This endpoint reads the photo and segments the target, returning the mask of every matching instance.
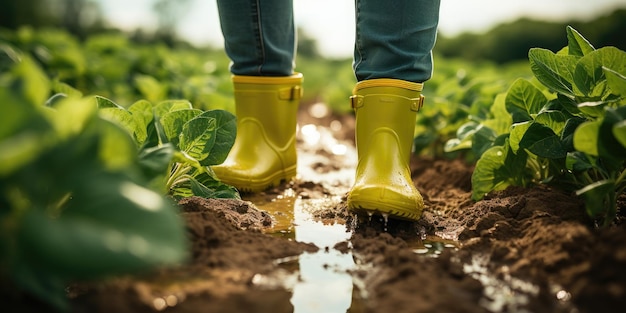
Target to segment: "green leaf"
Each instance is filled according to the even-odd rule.
[[[492,146],[497,136],[496,132],[491,129],[487,127],[479,127],[475,133],[472,138],[472,150],[476,156],[481,156],[486,150]]]
[[[574,133],[574,147],[576,150],[590,155],[597,156],[599,155],[598,150],[598,136],[601,124],[601,121],[591,121],[580,124]]]
[[[144,175],[149,179],[163,175],[168,174],[167,171],[170,163],[172,162],[175,151],[175,148],[170,142],[161,146],[157,146],[143,149],[139,152],[138,159],[139,165]]]
[[[54,92],[63,94],[67,96],[67,97],[82,98],[83,96],[82,92],[71,86],[66,83],[62,82],[58,80],[54,80],[53,82],[52,80],[52,89]]]
[[[0,104],[2,107],[2,114],[0,114],[0,140],[14,135],[22,131],[41,131],[49,134],[51,126],[49,121],[45,117],[41,110],[37,107],[29,105],[23,98],[17,95],[8,88],[0,88]]]
[[[477,123],[473,121],[471,121],[462,125],[457,129],[456,133],[456,137],[460,140],[462,141],[466,139],[471,138],[480,127],[482,127],[481,124]]]
[[[507,111],[506,106],[506,93],[499,93],[495,98],[493,103],[490,108],[490,112],[493,117],[482,122],[483,125],[492,129],[499,135],[509,133],[511,124],[514,123],[511,114]]]
[[[169,112],[172,112],[178,110],[193,109],[192,105],[189,101],[185,100],[167,100],[158,103],[154,108],[154,116],[159,118]]]
[[[566,152],[562,145],[559,137],[550,128],[535,122],[530,125],[519,144],[521,148],[527,149],[534,154],[538,156],[552,159],[563,158],[566,156]]]
[[[423,150],[427,148],[437,140],[440,136],[436,133],[432,131],[424,131],[417,134],[413,140],[414,150],[415,148],[414,154],[418,154]],[[444,146],[444,150],[445,152],[445,148]]]
[[[57,136],[64,139],[81,133],[91,123],[98,118],[98,110],[91,100],[87,98],[78,99],[68,98],[58,103],[54,110],[50,111],[49,119],[56,131]]]
[[[22,263],[14,265],[13,270],[10,274],[16,283],[21,289],[26,290],[49,304],[60,312],[70,312],[70,307],[67,300],[67,296],[66,292],[67,284],[66,280],[51,273],[42,272],[35,268],[34,268]]]
[[[613,129],[615,125],[626,120],[626,106],[615,108],[606,108],[605,115],[601,123],[597,139],[598,145],[598,153],[605,161],[605,166],[612,170],[616,170],[617,171],[624,168],[624,162],[626,159],[626,150],[614,136],[613,133]]]
[[[210,198],[226,198],[241,199],[240,195],[236,188],[232,186],[223,183],[214,177],[209,174],[209,171],[205,171],[200,173],[194,174],[194,181],[201,185],[210,190]],[[195,192],[193,185],[191,189]]]
[[[472,199],[479,200],[483,198],[488,192],[505,189],[509,186],[518,184],[522,182],[521,176],[526,163],[527,155],[522,151],[517,155],[509,152],[508,143],[503,146],[494,146],[485,151],[477,162],[471,179],[472,183]]]
[[[132,136],[136,136],[136,133],[140,130],[132,113],[123,108],[104,107],[98,110],[99,116],[118,125],[123,128]]]
[[[456,138],[449,139],[444,146],[444,152],[448,152],[447,153],[466,149],[470,149],[472,144],[472,138],[476,131],[478,127],[481,127],[481,125],[473,121],[468,122],[463,124],[456,130]]]
[[[510,147],[514,153],[517,153],[520,148],[521,148],[520,144],[525,134],[532,124],[531,120],[526,122],[516,123],[512,125],[509,140]]]
[[[574,95],[573,84],[574,80],[573,75],[575,67],[579,57],[568,55],[557,55],[547,49],[533,48],[529,52],[529,57],[531,69],[536,78],[544,85],[550,89],[573,98]]]
[[[577,105],[578,109],[588,117],[595,118],[599,118],[603,116],[604,114],[604,109],[607,105],[607,102],[601,101],[591,101],[589,102],[584,102]]]
[[[186,153],[193,158],[199,161],[203,165],[213,165],[205,163],[215,142],[216,138],[215,134],[217,125],[214,118],[199,116],[185,123],[179,137],[179,146],[180,150]]]
[[[153,107],[151,103],[145,100],[139,100],[131,105],[128,109],[129,112],[131,112],[136,125],[136,133],[135,133],[137,141],[142,145],[148,138],[148,126],[153,122],[154,118]]]
[[[6,177],[21,168],[26,166],[35,159],[39,157],[40,152],[46,148],[42,143],[44,140],[43,136],[34,132],[26,132],[4,139],[0,140],[0,177]]]
[[[573,152],[569,152],[566,157],[566,168],[574,173],[578,173],[586,171],[595,167],[595,159],[592,163],[592,157],[582,152],[576,151]]]
[[[101,109],[106,108],[115,108],[122,109],[126,110],[124,108],[111,100],[101,96],[96,95],[94,98],[95,98],[96,103],[97,107]]]
[[[28,104],[35,106],[43,105],[50,94],[51,84],[49,79],[42,69],[41,69],[29,55],[20,55],[20,61],[13,67],[12,71],[16,78],[12,88],[19,91],[21,96],[28,101]]]
[[[610,89],[612,94],[617,95],[623,98],[626,98],[626,76],[611,69],[603,66],[603,70],[607,80],[607,83]]]
[[[505,99],[506,110],[515,116],[525,116],[523,120],[515,119],[516,122],[531,120],[534,115],[538,114],[548,101],[541,91],[525,79],[517,79],[509,89]]]
[[[558,103],[562,109],[561,110],[561,111],[565,111],[569,114],[575,116],[582,116],[582,114],[579,108],[578,107],[578,103],[575,99],[567,97],[561,94],[557,94],[557,98],[554,101]]]
[[[235,115],[225,110],[209,110],[198,117],[209,117],[215,120],[215,141],[210,147],[209,155],[202,165],[215,165],[223,163],[234,143],[237,130],[237,121]]]
[[[128,111],[136,115],[140,116],[144,120],[143,124],[146,125],[152,121],[154,117],[153,109],[153,105],[149,101],[145,100],[139,100],[132,104],[128,107]]]
[[[136,85],[139,90],[144,97],[148,100],[152,102],[157,102],[165,99],[167,95],[168,91],[167,85],[161,83],[153,77],[149,75],[145,75],[137,74],[134,79]]]
[[[576,195],[583,197],[587,212],[590,216],[595,218],[609,214],[610,214],[611,208],[615,206],[615,203],[609,203],[611,198],[608,194],[615,193],[615,180],[609,179],[595,182],[576,191]]]
[[[573,142],[574,138],[574,134],[579,125],[580,125],[586,121],[582,118],[576,117],[572,117],[567,120],[565,126],[561,135],[561,140],[564,148],[568,151],[574,151],[574,146]]]
[[[111,274],[142,271],[150,266],[179,263],[187,256],[184,226],[173,205],[158,194],[124,179],[117,175],[97,173],[84,173],[93,180],[88,183],[77,183],[71,199],[62,214],[54,218],[50,217],[41,210],[28,210],[22,219],[17,238],[25,261],[42,271],[56,273],[62,277],[77,279],[89,279]]]
[[[61,93],[57,93],[52,96],[46,101],[44,105],[47,107],[54,107],[60,102],[68,98],[67,95]]]
[[[166,136],[169,142],[171,142],[175,145],[179,144],[178,143],[178,137],[181,133],[184,125],[195,117],[203,113],[201,110],[193,109],[184,109],[168,112],[161,116],[160,122],[163,127]]]
[[[542,138],[533,142],[528,148],[529,151],[538,156],[547,158],[552,159],[558,159],[566,157],[567,151],[564,149],[558,136],[554,135],[550,135],[552,136]]]
[[[580,95],[589,98],[602,99],[608,95],[610,91],[608,90],[606,77],[603,68],[606,67],[618,73],[622,74],[626,73],[626,52],[620,50],[614,47],[603,47],[582,57],[576,65],[574,75],[574,82],[575,92]]]
[[[137,154],[137,150],[135,142],[129,133],[118,125],[105,120],[100,120],[98,124],[100,137],[99,140],[99,154],[101,162],[110,170],[116,170],[128,168],[133,164],[136,159]]]
[[[568,51],[570,55],[583,56],[595,50],[595,49],[580,33],[570,26],[566,26],[566,30],[568,41]]]
[[[183,151],[175,151],[173,156],[173,160],[174,162],[184,164],[180,166],[186,166],[191,167],[199,171],[204,171],[205,167],[199,163],[199,161],[195,158]]]
[[[548,127],[556,134],[560,136],[566,124],[567,118],[562,112],[554,110],[544,111],[538,114],[535,118],[535,122],[544,125]]]
[[[471,140],[467,140],[461,141],[461,140],[457,138],[453,138],[446,141],[446,142],[444,146],[444,152],[448,152],[447,153],[451,152],[464,150],[472,148],[472,144]]]
[[[227,198],[240,199],[238,191],[233,187],[212,179],[210,180],[206,180],[207,175],[203,173],[203,175],[191,177],[189,179],[184,185],[176,186],[173,190],[173,194],[175,198],[181,198],[193,196],[197,196],[207,198]]]
[[[622,146],[626,148],[626,120],[624,120],[613,125],[613,129],[612,127],[613,134],[616,139]]]

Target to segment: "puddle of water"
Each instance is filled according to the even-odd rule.
[[[311,243],[320,248],[317,252],[311,253],[307,252],[297,256],[276,261],[279,269],[267,275],[256,274],[253,280],[254,285],[265,287],[282,287],[292,292],[291,302],[294,307],[294,312],[300,313],[315,312],[345,312],[350,308],[355,288],[352,275],[349,273],[356,268],[352,252],[343,253],[333,248],[337,243],[347,241],[352,235],[345,224],[337,223],[324,223],[313,219],[312,210],[329,209],[335,206],[341,201],[341,197],[328,197],[320,199],[302,199],[296,196],[292,189],[287,189],[283,194],[270,201],[263,201],[255,202],[254,197],[245,200],[252,201],[259,208],[276,217],[276,224],[273,229],[267,230],[275,235],[302,242]]]
[[[302,143],[298,147],[298,179],[315,183],[319,183],[334,194],[338,195],[346,193],[353,184],[357,158],[357,153],[355,148],[351,143],[337,140],[333,135],[332,130],[325,127],[321,127],[311,124],[301,126],[298,133],[299,138]]]
[[[488,269],[489,260],[486,256],[476,255],[472,259],[472,263],[463,265],[463,272],[477,280],[483,285],[483,297],[480,302],[481,305],[491,312],[519,312],[524,313],[529,311],[524,308],[529,302],[533,298],[537,296],[540,290],[539,286],[511,276],[508,272],[508,268],[502,268],[502,274],[497,276]]]
[[[329,196],[318,199],[300,199],[292,189],[286,189],[284,193],[269,201],[261,195],[251,195],[245,199],[254,203],[258,208],[267,212],[276,218],[276,225],[267,232],[273,235],[301,242],[311,243],[320,248],[317,252],[311,253],[306,252],[300,255],[276,260],[278,269],[268,274],[257,274],[253,279],[254,284],[263,288],[283,288],[292,292],[291,302],[296,313],[309,312],[357,312],[362,301],[367,298],[364,283],[349,273],[359,269],[371,270],[371,265],[359,262],[350,251],[343,253],[333,248],[337,243],[349,241],[352,235],[343,221],[325,223],[314,218],[312,213],[321,210],[333,209],[343,200],[338,196]],[[446,249],[458,249],[456,242],[433,236],[424,235],[413,242],[408,242],[409,246],[415,253],[430,257],[437,257]]]
[[[438,257],[446,249],[451,249],[455,251],[459,249],[458,243],[454,241],[450,240],[446,240],[439,237],[433,236],[425,236],[424,234],[423,238],[419,238],[413,242],[407,242],[409,246],[414,253],[428,257]]]

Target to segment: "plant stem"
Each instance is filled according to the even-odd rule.
[[[612,223],[616,216],[617,210],[617,193],[613,192],[609,192],[605,197],[605,201],[607,201],[608,202],[604,204],[608,207],[606,215],[603,222],[603,227],[607,227],[608,226]]]
[[[179,163],[175,163],[173,172],[172,173],[168,179],[166,185],[166,190],[171,190],[171,189],[177,182],[180,177],[188,173],[192,168],[188,166],[183,166],[183,165]]]
[[[624,190],[625,187],[626,189],[626,184],[622,184],[625,182],[626,176],[626,167],[621,173],[619,177],[617,178],[615,182],[616,188],[616,194],[621,194]]]
[[[596,181],[590,176],[589,171],[584,171],[586,172],[583,172],[582,178],[584,178],[584,185],[588,185]]]

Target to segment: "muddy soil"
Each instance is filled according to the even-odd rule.
[[[74,312],[375,312],[622,312],[626,307],[626,223],[619,222],[607,229],[597,229],[584,213],[582,203],[575,196],[545,187],[508,189],[490,194],[482,201],[475,202],[470,199],[472,166],[460,160],[445,160],[414,156],[411,163],[413,181],[423,194],[427,207],[420,222],[385,221],[381,216],[354,217],[345,210],[346,182],[310,179],[305,173],[293,181],[258,195],[244,195],[244,200],[216,200],[189,198],[180,202],[181,214],[186,221],[191,245],[191,258],[188,263],[139,276],[114,278],[104,283],[82,283],[71,286],[68,290]],[[345,168],[336,155],[318,148],[311,153],[320,159],[309,164],[310,172],[322,176]],[[306,211],[309,220],[320,226],[321,232],[309,234],[309,241],[298,235],[293,216],[294,203],[313,203]],[[315,279],[306,275],[304,256],[317,256],[322,270],[315,275],[336,275],[308,290],[301,283]],[[348,115],[342,129],[331,126],[332,119],[315,120],[316,125],[329,127],[338,138],[349,139],[353,123]],[[315,243],[326,227],[341,226],[344,238],[330,243]],[[347,277],[348,289],[334,289],[333,284]],[[621,213],[626,209],[626,197],[621,196],[619,206]],[[352,263],[349,267],[336,265],[347,259]],[[315,206],[315,199],[326,199],[324,204]],[[339,304],[331,308],[327,304],[334,301]],[[312,152],[301,148],[302,155]],[[264,209],[273,203],[271,212]],[[300,147],[306,144],[300,139]]]

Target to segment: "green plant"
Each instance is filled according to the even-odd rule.
[[[64,82],[86,95],[99,95],[115,100],[119,103],[131,103],[137,99],[146,99],[154,103],[169,99],[188,99],[197,109],[223,109],[234,112],[228,59],[223,50],[214,50],[183,45],[172,48],[156,43],[149,44],[133,42],[126,34],[113,32],[92,34],[83,41],[60,29],[34,29],[30,27],[22,27],[15,31],[0,32],[0,42],[5,42],[33,58],[50,78],[56,81]]]
[[[100,117],[92,98],[81,97],[79,92],[69,96],[56,96],[47,100],[52,88],[72,89],[68,86],[50,81],[32,58],[6,45],[1,45],[0,53],[0,163],[0,278],[12,280],[19,289],[29,292],[60,309],[67,308],[65,286],[72,280],[95,279],[115,274],[139,272],[157,266],[178,264],[186,259],[188,250],[184,226],[174,202],[149,188],[143,172],[145,167],[137,156],[137,146],[127,132],[116,124]]]
[[[481,155],[472,177],[473,199],[478,200],[490,191],[503,189],[511,185],[525,186],[538,183],[545,183],[573,191],[584,199],[586,210],[590,216],[599,220],[602,225],[608,225],[616,216],[616,197],[624,191],[626,187],[626,65],[626,53],[614,47],[595,48],[573,28],[567,27],[568,46],[557,53],[538,48],[529,50],[529,60],[536,82],[519,79],[512,84],[505,96],[497,96],[491,110],[491,117],[481,123],[471,122],[460,128],[456,139],[448,142],[445,150],[452,151],[470,148]]]
[[[473,121],[479,121],[487,118],[493,99],[496,95],[505,91],[510,81],[509,77],[530,76],[530,70],[521,67],[517,64],[510,64],[506,66],[500,66],[487,62],[469,62],[458,60],[440,59],[438,56],[435,60],[435,72],[431,80],[427,81],[424,86],[425,104],[420,110],[416,123],[414,144],[415,154],[430,155],[437,157],[456,157],[459,153],[455,151],[443,151],[444,143],[455,137],[456,130],[467,122],[468,117]],[[469,161],[475,161],[474,153],[464,153],[464,157]]]
[[[167,100],[154,105],[144,99],[136,102],[127,109],[106,98],[95,96],[101,115],[121,125],[134,137],[139,149],[139,161],[146,175],[153,178],[153,185],[178,199],[194,195],[210,198],[240,198],[238,191],[232,186],[221,183],[215,176],[210,166],[219,164],[224,161],[234,142],[236,131],[236,123],[235,116],[227,111],[219,110],[204,111],[192,108],[191,103],[185,100]]]

